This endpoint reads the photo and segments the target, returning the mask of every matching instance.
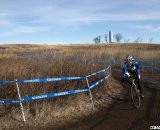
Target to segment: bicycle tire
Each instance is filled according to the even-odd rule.
[[[139,107],[140,109],[140,92],[135,84],[132,84],[131,91],[131,96],[134,107],[138,109]]]

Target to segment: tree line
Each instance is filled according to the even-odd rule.
[[[127,39],[124,37],[123,36],[121,33],[117,33],[113,35],[113,37],[112,41],[113,39],[117,42],[121,42],[123,40],[124,43],[132,42],[137,43],[143,43],[143,39],[141,37],[137,37],[134,41],[132,41],[129,39]],[[107,34],[103,35],[105,36],[99,35],[97,37],[93,38],[93,40],[95,44],[102,43],[109,43],[109,39],[108,41],[109,37],[109,35]],[[152,43],[153,41],[153,37],[151,37],[148,39],[148,43]]]

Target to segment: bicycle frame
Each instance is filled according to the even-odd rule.
[[[131,93],[131,96],[133,104],[136,108],[139,108],[140,106],[140,94],[139,89],[138,89],[136,84],[135,83],[135,79],[132,79]],[[134,96],[134,94],[135,94],[135,95]]]

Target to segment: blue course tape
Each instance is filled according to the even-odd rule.
[[[91,89],[95,87],[102,82],[111,76],[111,73],[109,73],[109,74],[95,83],[90,86],[89,85],[89,89]]]
[[[160,68],[159,67],[149,66],[142,66],[142,68],[147,69],[160,70]]]
[[[13,81],[0,81],[0,85],[11,84],[15,84],[17,82]]]
[[[19,83],[26,83],[41,82],[46,82],[61,81],[76,80],[81,80],[86,78],[83,76],[79,77],[70,77],[56,78],[50,78],[36,79],[23,80],[11,81],[0,81],[0,85],[9,84],[15,84],[16,82]]]
[[[112,63],[114,64],[116,61],[113,57],[112,59],[110,58],[97,58],[95,59],[99,61],[100,60],[104,62],[105,62],[109,63],[107,62]],[[140,61],[143,62],[160,62],[160,60],[155,60],[149,59],[135,58],[134,60],[138,62]],[[126,59],[121,59],[124,60]]]
[[[106,76],[92,85],[88,87],[88,86],[82,89],[73,90],[61,92],[56,93],[46,94],[35,96],[21,98],[21,100],[0,100],[0,103],[17,103],[25,101],[37,100],[40,99],[51,98],[61,96],[75,94],[84,92],[88,91],[88,90],[93,88],[95,87],[106,79],[110,77],[108,76],[111,76],[111,72],[110,74]]]
[[[150,75],[156,76],[160,76],[160,74],[152,74]]]
[[[22,101],[28,101],[41,99],[50,98],[61,96],[74,94],[81,93],[89,90],[87,89],[89,88],[85,88],[83,89],[73,90],[62,92],[55,93],[49,94],[45,94],[37,96],[34,96],[22,98]]]
[[[156,60],[148,59],[136,59],[134,60],[145,62],[160,62],[160,60]]]
[[[83,77],[70,77],[56,78],[48,78],[40,79],[36,79],[22,80],[17,80],[18,83],[26,83],[39,82],[49,82],[58,81],[62,81],[75,80],[81,80],[86,78],[82,76]]]
[[[87,77],[92,76],[98,75],[100,73],[104,72],[112,67],[110,66],[108,66],[108,67],[97,72],[87,75]]]
[[[21,101],[19,100],[9,100],[5,99],[7,100],[0,100],[0,103],[19,103]]]
[[[1,86],[3,84],[13,84],[17,82],[18,83],[26,83],[41,82],[47,82],[62,81],[76,80],[80,80],[85,79],[85,76],[80,76],[82,77],[69,77],[55,78],[41,78],[35,79],[23,80],[11,81],[13,82],[7,81],[0,81]],[[110,66],[97,72],[93,73],[87,76],[94,76],[100,73],[104,72],[110,68]]]

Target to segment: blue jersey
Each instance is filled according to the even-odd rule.
[[[137,78],[140,78],[140,65],[136,62],[132,61],[134,62],[130,65],[129,65],[126,63],[123,64],[122,69],[122,79],[125,79],[126,77],[126,73],[133,74],[139,77]]]

